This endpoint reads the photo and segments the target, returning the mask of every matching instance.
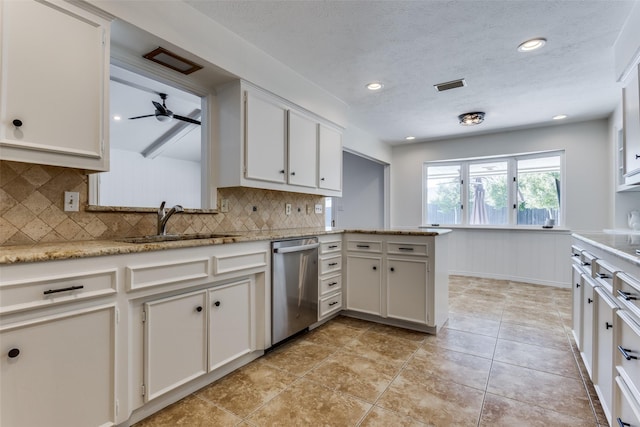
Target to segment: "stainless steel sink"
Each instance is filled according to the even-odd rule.
[[[117,239],[117,241],[128,243],[151,243],[164,242],[188,240],[204,239],[225,238],[237,237],[239,235],[227,233],[222,234],[218,233],[199,233],[197,234],[177,234],[157,235],[153,235],[136,237]]]

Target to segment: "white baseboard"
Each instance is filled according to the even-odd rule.
[[[532,277],[523,277],[506,275],[502,274],[459,271],[449,271],[449,275],[455,275],[469,277],[474,277],[499,280],[508,280],[510,281],[527,283],[569,289],[571,288],[571,283],[567,283],[554,281],[542,280]]]

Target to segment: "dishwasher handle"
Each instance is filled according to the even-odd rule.
[[[308,244],[288,247],[278,248],[274,248],[272,253],[281,254],[296,252],[300,252],[302,251],[314,249],[319,247],[321,245],[318,243],[311,243],[313,244]]]

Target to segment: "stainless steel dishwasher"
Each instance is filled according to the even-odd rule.
[[[318,291],[318,240],[316,236],[307,238],[278,241],[272,242],[272,346],[301,331],[317,321]]]

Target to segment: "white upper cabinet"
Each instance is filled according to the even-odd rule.
[[[96,171],[108,170],[108,143],[107,126],[108,104],[109,22],[70,3],[59,1],[11,1],[1,0],[0,5],[0,159],[79,168]]]
[[[316,121],[295,111],[289,110],[288,167],[288,180],[289,184],[315,188],[316,186],[318,125]]]
[[[319,178],[318,186],[323,189],[341,191],[342,187],[342,137],[341,133],[324,125],[319,125]]]
[[[246,149],[245,157],[246,167],[245,177],[251,179],[281,183],[286,182],[285,169],[286,141],[286,107],[261,94],[245,91]]]
[[[217,93],[219,105],[219,139],[216,151],[218,159],[218,187],[234,187],[241,186],[331,196],[341,196],[342,152],[341,132],[337,128],[329,127],[328,122],[277,96],[242,81],[238,81],[220,88]]]
[[[625,84],[623,91],[623,117],[624,139],[625,165],[625,184],[640,184],[640,86],[639,82],[640,78],[640,65],[636,65]]]

